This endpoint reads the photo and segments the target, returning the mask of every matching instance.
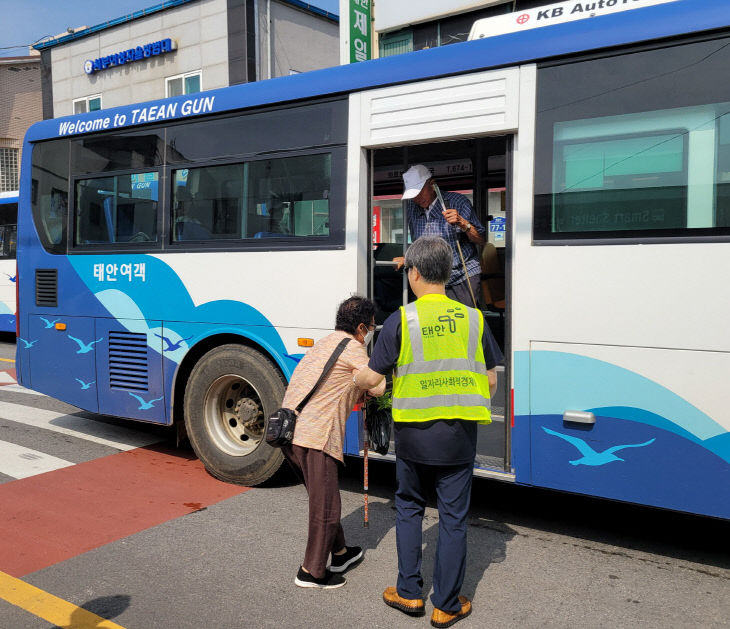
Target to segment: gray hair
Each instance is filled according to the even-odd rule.
[[[450,279],[453,255],[450,245],[442,238],[438,236],[427,235],[419,237],[408,249],[405,256],[405,268],[415,267],[426,282],[434,284],[445,284]]]

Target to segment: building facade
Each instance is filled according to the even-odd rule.
[[[57,117],[217,88],[336,65],[339,60],[339,28],[337,16],[297,0],[169,0],[163,4],[92,27],[86,27],[34,46],[40,51],[43,80],[43,118]]]
[[[23,138],[30,125],[42,119],[40,56],[24,56],[22,57],[0,57],[0,192],[14,191],[18,189],[18,180]]]
[[[466,41],[473,25],[477,20],[504,15],[515,12],[553,4],[557,0],[421,0],[417,2],[393,2],[389,0],[340,0],[340,49],[341,63],[349,63],[361,59],[354,58],[349,39],[358,34],[352,27],[359,13],[368,13],[371,19],[370,46],[372,58],[388,56]]]
[[[377,48],[379,56],[387,56],[466,41],[474,23],[478,20],[550,4],[556,1],[536,0],[489,0],[478,2],[462,0],[453,2],[422,2],[419,12],[403,11],[401,7],[380,3],[376,5],[375,26],[378,37]]]

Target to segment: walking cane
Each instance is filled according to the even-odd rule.
[[[364,459],[364,516],[363,527],[368,528],[369,526],[368,497],[369,472],[368,467],[368,437],[367,420],[366,403],[363,403],[362,409],[363,417],[363,437]]]
[[[467,269],[458,237],[454,240],[456,240],[457,249],[464,271],[466,282],[475,308],[478,309],[478,308],[475,296],[469,280]],[[446,210],[446,206],[443,199],[439,186],[433,181],[433,188],[442,207],[442,211]]]

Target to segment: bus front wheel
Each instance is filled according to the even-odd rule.
[[[250,486],[260,484],[272,476],[284,461],[281,451],[268,445],[264,440],[265,419],[279,407],[285,390],[285,384],[277,369],[267,357],[254,349],[240,345],[229,344],[218,347],[205,354],[193,368],[185,390],[184,403],[185,426],[193,449],[210,474],[223,481]]]

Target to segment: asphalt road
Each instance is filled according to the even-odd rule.
[[[250,627],[392,628],[428,626],[428,618],[411,619],[381,603],[383,588],[396,582],[396,558],[393,465],[385,462],[370,462],[370,528],[363,528],[362,463],[350,458],[342,475],[343,525],[349,542],[366,548],[365,561],[347,573],[348,585],[333,591],[301,590],[292,583],[305,549],[307,494],[291,475],[282,473],[266,486],[245,491],[209,478],[186,449],[175,449],[171,430],[92,415],[42,396],[29,394],[10,384],[0,387],[0,447],[24,448],[35,456],[23,460],[50,470],[20,478],[0,474],[0,571],[78,607],[63,620],[52,623],[2,599],[8,594],[0,584],[0,629],[96,626],[80,624],[84,608],[127,629],[182,629]],[[474,612],[457,627],[730,627],[730,523],[710,519],[475,479],[469,528],[469,557],[463,593],[474,599]],[[424,591],[429,591],[439,517],[431,504],[424,521]],[[0,357],[13,358],[11,344],[0,342]]]

